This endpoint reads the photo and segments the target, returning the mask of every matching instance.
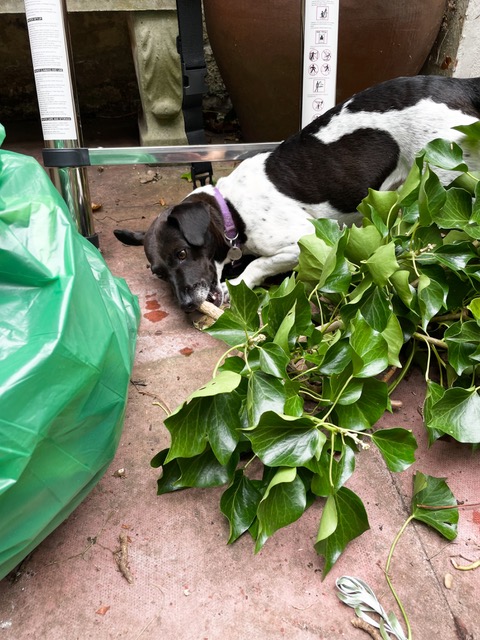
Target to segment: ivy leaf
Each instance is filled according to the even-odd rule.
[[[415,438],[410,430],[397,428],[378,430],[372,434],[372,439],[381,453],[389,469],[394,472],[399,472],[408,468],[415,460],[415,451],[418,445]]]
[[[427,144],[425,147],[425,160],[429,163],[437,167],[448,170],[468,171],[468,167],[463,161],[463,152],[460,146],[456,143],[448,140],[440,139],[435,139]]]
[[[385,329],[380,333],[386,341],[388,346],[388,364],[391,366],[395,366],[401,368],[402,365],[399,359],[399,355],[404,342],[403,332],[400,324],[395,314],[391,313]]]
[[[285,336],[290,336],[291,329],[296,328],[292,336],[294,339],[300,335],[308,335],[312,332],[311,311],[310,304],[306,296],[303,283],[299,282],[292,289],[284,294],[275,293],[271,296],[265,312],[266,318],[266,329],[273,338],[275,335],[275,342],[281,346],[285,346],[289,343]],[[287,345],[287,355],[290,351]]]
[[[454,496],[443,478],[438,478],[424,474],[420,472],[416,472],[414,479],[414,488],[412,500],[412,514],[415,519],[423,522],[435,529],[449,540],[453,540],[457,535],[457,525],[459,517],[457,503]]]
[[[321,497],[327,497],[336,492],[346,483],[353,473],[355,469],[355,453],[353,448],[347,444],[342,444],[341,452],[339,457],[332,457],[332,452],[325,447],[323,449],[319,460],[313,458],[304,465],[314,473],[311,483],[311,489],[314,494]]]
[[[319,290],[325,293],[336,293],[347,294],[351,279],[351,275],[347,260],[346,261],[344,253],[347,239],[347,235],[342,235],[335,246],[331,248],[330,252],[327,256],[322,274],[318,284]]]
[[[298,243],[301,250],[297,270],[299,277],[302,281],[311,283],[315,286],[321,278],[326,258],[330,250],[329,245],[323,240],[313,234],[301,238]]]
[[[389,406],[387,385],[383,382],[374,378],[368,378],[363,381],[362,393],[360,397],[355,403],[346,405],[342,404],[337,404],[335,408],[335,413],[339,423],[343,428],[357,431],[361,431],[369,429],[377,422]]]
[[[246,476],[241,469],[236,471],[233,482],[223,494],[220,501],[221,512],[227,517],[230,527],[230,533],[228,543],[231,544],[249,529],[255,518],[258,505],[262,497],[262,494],[257,487],[255,483]]]
[[[425,226],[430,225],[434,217],[444,204],[446,199],[446,191],[442,185],[437,175],[427,166],[420,185],[418,204],[419,210],[419,219],[421,224]]]
[[[409,283],[410,277],[410,272],[406,270],[399,270],[392,274],[390,278],[393,285],[398,295],[405,306],[410,307],[413,299],[415,290]]]
[[[388,345],[380,332],[373,330],[363,317],[359,311],[351,323],[352,333],[350,339],[350,343],[353,350],[352,358],[354,375],[357,377],[366,378],[377,375],[386,369],[388,365]]]
[[[468,125],[460,125],[452,127],[461,132],[469,138],[475,141],[480,141],[480,121],[476,121]]]
[[[245,326],[243,322],[232,310],[227,308],[221,316],[217,319],[213,325],[205,329],[206,332],[219,340],[221,340],[230,346],[242,346],[247,340],[247,336],[245,332]]]
[[[444,206],[433,216],[433,220],[440,228],[447,229],[460,229],[468,231],[470,224],[470,220],[472,213],[472,199],[470,195],[466,190],[457,188],[450,188],[446,193],[446,200]]]
[[[328,245],[331,247],[335,246],[344,233],[344,230],[341,229],[337,221],[329,218],[319,218],[312,221],[317,237],[323,240]]]
[[[323,511],[315,546],[317,553],[325,559],[323,577],[326,576],[349,542],[369,529],[368,518],[363,503],[355,493],[346,487],[341,487],[338,492],[328,497]]]
[[[395,246],[393,241],[381,246],[373,253],[373,255],[367,259],[365,263],[375,283],[379,287],[385,286],[392,274],[399,269],[399,266],[395,254]]]
[[[353,352],[352,348],[347,340],[340,340],[329,347],[319,368],[320,374],[327,375],[338,374],[344,371],[351,361]]]
[[[277,530],[297,520],[303,513],[307,505],[306,490],[304,483],[298,475],[296,468],[280,468],[275,474],[270,482],[264,495],[258,506],[257,512],[258,528],[255,550],[256,554],[262,548],[268,538]]]
[[[451,325],[444,333],[444,339],[448,346],[448,359],[449,363],[455,370],[458,375],[461,375],[465,370],[477,363],[472,358],[480,344],[480,327],[477,322],[473,321],[457,322]]]
[[[431,425],[432,420],[435,414],[432,410],[434,406],[443,396],[445,392],[445,388],[437,383],[427,380],[426,384],[427,386],[423,409],[423,416],[428,435],[428,442],[430,447],[433,443],[433,442],[442,436],[443,432],[432,428]]]
[[[475,388],[471,389],[465,389],[458,387],[454,387],[446,390],[440,400],[431,406],[432,419],[428,422],[430,428],[450,435],[458,441],[464,443],[480,443],[480,397]]]
[[[171,435],[171,444],[166,461],[169,462],[176,458],[190,458],[202,453],[209,441],[220,463],[225,464],[235,449],[238,442],[241,426],[240,417],[241,397],[234,392],[205,397],[198,397],[183,405],[165,420],[165,425]]]
[[[220,371],[218,374],[204,385],[192,393],[187,401],[187,404],[192,398],[208,397],[224,393],[229,393],[235,390],[239,385],[242,379],[242,377],[235,371]]]
[[[283,349],[277,344],[269,342],[261,346],[257,347],[261,369],[266,373],[278,378],[284,379],[286,376],[286,368],[289,362],[289,358]]]
[[[433,316],[435,316],[442,307],[447,293],[442,285],[437,281],[430,277],[425,273],[421,273],[420,278],[419,276],[417,290],[419,305],[422,321],[422,327],[425,331],[428,324]]]
[[[227,281],[227,285],[230,296],[230,308],[233,313],[243,324],[246,330],[253,331],[259,329],[259,319],[258,312],[259,304],[257,295],[242,281],[236,287]]]
[[[232,480],[239,458],[238,454],[233,454],[225,465],[220,463],[210,448],[206,448],[203,453],[193,458],[178,458],[176,461],[181,472],[181,476],[177,482],[182,488],[189,487],[205,488],[221,486],[227,484]]]
[[[283,382],[277,378],[262,371],[254,371],[249,375],[247,395],[247,410],[249,421],[249,426],[253,427],[257,425],[261,416],[264,412],[271,411],[278,413],[283,413],[286,396]]]
[[[364,260],[368,259],[381,245],[382,237],[378,230],[372,225],[364,227],[357,227],[354,225],[349,230],[348,240],[345,251],[347,259],[357,264]]]
[[[162,474],[157,483],[157,496],[167,493],[190,487],[206,488],[220,486],[228,483],[233,476],[238,460],[238,453],[232,456],[226,465],[220,464],[210,448],[206,448],[202,453],[191,458],[177,458],[169,462],[167,460],[168,449],[161,451],[152,461],[152,466],[162,467]]]
[[[363,199],[358,209],[364,216],[373,221],[375,216],[385,224],[389,223],[389,228],[395,222],[399,208],[398,203],[399,198],[397,192],[393,191],[377,191],[369,188],[367,197]]]
[[[323,446],[326,440],[326,436],[318,430],[315,422],[308,416],[298,418],[269,411],[262,415],[257,426],[254,430],[246,432],[246,435],[251,442],[253,451],[265,465],[272,467],[294,467],[301,466],[313,457],[319,457]]]

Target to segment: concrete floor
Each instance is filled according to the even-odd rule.
[[[181,178],[185,167],[161,168],[134,166],[89,169],[92,200],[101,206],[94,214],[102,252],[113,273],[126,279],[132,291],[139,297],[142,315],[123,436],[111,467],[85,501],[26,560],[16,572],[0,582],[0,640],[85,640],[136,639],[193,640],[278,640],[327,640],[367,638],[366,632],[350,626],[355,613],[336,598],[335,579],[343,574],[361,578],[373,588],[386,610],[398,611],[384,579],[383,569],[391,542],[408,515],[414,470],[444,478],[461,503],[458,539],[450,543],[421,524],[410,524],[397,549],[391,569],[393,581],[408,613],[414,640],[480,640],[480,570],[459,572],[452,567],[451,557],[463,565],[480,558],[480,459],[468,447],[441,440],[428,450],[419,410],[423,400],[422,376],[414,371],[395,394],[404,407],[382,418],[378,426],[403,426],[413,430],[420,445],[415,465],[401,474],[391,474],[373,448],[358,455],[356,472],[348,484],[364,501],[372,529],[351,543],[325,580],[321,579],[322,562],[313,548],[322,506],[311,507],[300,520],[272,536],[258,555],[254,555],[252,540],[247,536],[227,547],[228,524],[218,508],[222,489],[184,491],[156,497],[157,470],[150,468],[150,458],[169,443],[161,404],[173,409],[210,377],[223,345],[194,328],[192,321],[175,306],[166,285],[150,274],[142,248],[124,247],[112,235],[113,227],[145,228],[162,207],[180,200],[192,187]],[[134,580],[130,585],[118,570],[113,556],[122,533],[127,535],[130,567]],[[41,138],[10,137],[8,127],[5,148],[40,157]],[[135,139],[118,137],[108,145],[136,144]],[[214,166],[217,177],[231,169],[228,165]],[[444,575],[453,574],[452,588],[444,588]]]

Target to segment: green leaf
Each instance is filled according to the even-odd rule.
[[[356,318],[351,322],[352,332],[350,339],[350,343],[353,350],[352,358],[354,375],[357,377],[366,378],[377,375],[386,369],[388,365],[388,346],[385,340],[381,334],[370,327],[370,326],[358,311]]]
[[[315,422],[308,416],[298,418],[286,415],[281,415],[271,411],[263,413],[255,430],[246,432],[246,435],[251,442],[253,451],[266,466],[277,467],[281,466],[290,467],[302,466],[313,457],[319,457],[326,438],[324,434],[318,430]]]
[[[399,270],[391,275],[390,279],[398,295],[403,303],[409,308],[414,297],[414,288],[409,284],[410,276],[410,272],[406,270]]]
[[[297,269],[299,277],[302,281],[311,283],[315,286],[321,278],[326,258],[330,250],[330,246],[323,240],[313,234],[301,238],[298,243],[300,248],[299,263]]]
[[[463,152],[460,146],[454,142],[442,139],[437,139],[428,143],[425,147],[425,160],[429,163],[437,167],[447,170],[467,171],[468,169],[467,165],[463,162]]]
[[[350,541],[369,529],[368,518],[363,504],[359,497],[349,489],[342,487],[337,493],[328,497],[322,516],[315,546],[317,553],[325,558],[323,577],[326,576]]]
[[[365,227],[360,227],[352,226],[349,231],[348,240],[345,251],[345,255],[348,260],[357,264],[369,258],[381,245],[382,237],[378,230],[372,225]]]
[[[233,454],[225,465],[219,462],[210,448],[207,448],[203,453],[192,458],[179,458],[176,460],[181,471],[181,475],[177,483],[181,488],[190,487],[205,488],[221,486],[230,482],[234,475],[235,469],[238,463],[238,454]]]
[[[287,355],[290,353],[290,343],[293,343],[295,339],[294,335],[291,336],[293,328],[295,327],[295,313],[296,301],[284,317],[274,336],[274,343],[278,345]]]
[[[227,462],[237,445],[241,426],[240,417],[241,398],[234,392],[212,396],[195,398],[190,402],[183,405],[165,420],[165,425],[171,434],[171,444],[166,461],[169,462],[176,458],[190,458],[202,453],[209,441],[219,461],[223,464]]]
[[[353,404],[346,405],[340,404],[336,404],[335,411],[339,425],[343,428],[357,431],[361,431],[369,429],[377,422],[389,406],[387,385],[383,382],[374,378],[367,378],[363,384],[361,397]]]
[[[340,340],[329,347],[319,368],[320,374],[327,375],[337,374],[343,372],[347,366],[351,363],[353,351],[352,348],[347,340]]]
[[[250,374],[248,382],[247,401],[247,410],[249,421],[249,427],[253,427],[258,424],[260,417],[264,412],[271,411],[278,413],[283,413],[286,396],[284,385],[282,381],[275,377],[260,371],[255,371]]]
[[[318,284],[320,290],[325,293],[338,293],[347,294],[351,279],[351,275],[347,260],[345,258],[345,247],[348,236],[344,235],[339,238],[336,245],[332,248],[327,256],[322,274]]]
[[[323,449],[319,460],[313,458],[304,465],[314,473],[311,483],[311,489],[314,494],[321,497],[326,497],[336,492],[346,483],[353,473],[355,469],[355,453],[352,447],[347,444],[342,444],[340,455],[332,458],[332,452],[325,447]]]
[[[277,530],[290,524],[298,519],[304,513],[307,503],[305,486],[295,468],[280,468],[275,474],[258,506],[257,512],[258,524],[258,531],[255,549],[256,553],[262,548],[268,538]]]
[[[258,313],[259,303],[257,295],[241,280],[240,283],[235,286],[228,282],[227,285],[230,296],[230,307],[232,312],[243,324],[246,330],[254,331],[259,328],[259,318]]]
[[[248,338],[245,332],[245,326],[243,322],[232,310],[227,308],[221,316],[217,319],[213,325],[205,329],[206,332],[219,340],[223,341],[230,346],[241,346],[247,342]]]
[[[455,370],[459,376],[468,368],[477,363],[472,358],[480,345],[480,327],[477,322],[473,321],[457,322],[451,325],[444,333],[444,339],[448,346],[448,359],[449,363]]]
[[[415,460],[415,451],[418,447],[416,440],[411,431],[399,428],[377,430],[372,436],[372,440],[380,451],[388,467],[391,471],[398,472],[402,471],[409,467]]]
[[[462,125],[454,126],[453,128],[465,134],[469,138],[475,141],[480,141],[480,121],[476,121],[468,125]]]
[[[428,443],[430,447],[433,443],[433,442],[442,436],[444,432],[436,430],[431,427],[431,423],[434,416],[433,407],[443,396],[445,392],[445,388],[433,381],[427,380],[426,384],[427,386],[427,391],[425,397],[423,409],[423,416],[428,435]]]
[[[381,333],[383,337],[386,341],[388,346],[388,364],[391,366],[395,366],[401,368],[402,365],[399,359],[399,355],[404,342],[403,332],[400,324],[395,314],[392,313],[389,318],[385,329]]]
[[[421,273],[418,282],[417,290],[419,305],[422,321],[422,327],[425,331],[432,317],[436,315],[443,305],[446,297],[447,292],[444,287],[437,281],[431,278],[424,273]]]
[[[237,470],[235,474],[233,482],[223,494],[220,501],[221,512],[227,517],[230,527],[229,544],[233,542],[249,529],[255,518],[258,505],[262,497],[261,493],[254,482],[244,475],[243,470]]]
[[[233,371],[222,371],[204,385],[192,393],[187,401],[188,402],[194,398],[208,397],[224,393],[229,393],[235,390],[239,385],[242,379],[242,377],[237,373]]]
[[[312,220],[316,235],[331,247],[335,246],[344,233],[336,220],[328,218],[323,218]]]
[[[467,307],[469,309],[476,320],[480,320],[480,298],[478,297],[471,300]]]
[[[278,345],[274,343],[267,343],[257,348],[259,358],[260,366],[263,371],[275,377],[282,379],[286,377],[286,368],[289,362],[289,358],[283,349]]]
[[[440,210],[444,203],[446,198],[446,192],[438,177],[427,165],[424,175],[422,177],[419,193],[418,205],[419,211],[419,221],[423,226],[427,226],[431,224],[433,216]]]
[[[377,191],[370,188],[368,191],[368,195],[362,202],[358,208],[359,211],[365,215],[368,219],[373,220],[374,214],[386,225],[388,220],[390,227],[394,222],[399,208],[398,203],[398,194],[394,191]]]
[[[399,266],[395,256],[395,246],[393,241],[381,246],[367,259],[365,263],[376,285],[382,287],[386,285],[389,279],[399,268]]]
[[[305,289],[302,283],[298,282],[295,286],[285,293],[279,291],[272,294],[265,311],[266,317],[266,329],[272,337],[277,335],[280,331],[286,335],[290,335],[290,330],[294,327],[293,337],[295,338],[301,335],[308,335],[312,332],[311,311],[310,304],[305,294]],[[289,328],[290,322],[285,319],[289,314],[293,319],[293,323]]]
[[[457,503],[451,491],[443,478],[438,478],[427,475],[417,471],[414,477],[414,491],[412,499],[412,514],[414,518],[427,524],[435,529],[449,540],[453,540],[457,535],[458,512]]]
[[[441,229],[461,229],[467,231],[474,227],[478,228],[478,224],[471,225],[470,220],[472,213],[472,200],[470,194],[463,189],[455,188],[450,188],[446,193],[446,198],[445,203],[441,209],[433,216],[433,220]]]
[[[480,397],[475,389],[465,389],[457,387],[447,389],[441,399],[431,407],[432,418],[429,422],[430,428],[437,430],[450,435],[459,442],[468,443],[480,443]]]

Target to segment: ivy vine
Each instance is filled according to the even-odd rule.
[[[375,429],[375,425],[384,412],[391,410],[390,395],[415,361],[424,369],[426,392],[423,413],[429,444],[445,435],[474,446],[480,442],[480,403],[478,373],[480,357],[480,175],[470,172],[458,144],[435,139],[418,154],[405,183],[395,191],[370,191],[358,208],[363,215],[362,227],[340,228],[335,221],[324,219],[312,221],[312,234],[301,239],[299,265],[293,274],[274,288],[250,290],[244,283],[229,287],[231,305],[207,331],[229,347],[215,368],[212,379],[195,392],[164,421],[172,440],[169,448],[157,453],[151,464],[163,470],[157,486],[159,494],[186,488],[226,486],[219,505],[230,526],[229,544],[248,531],[258,552],[273,533],[293,522],[316,500],[324,501],[315,544],[316,552],[325,559],[323,572],[326,576],[349,542],[369,528],[368,517],[361,498],[345,485],[354,471],[356,451],[375,446],[392,472],[402,471],[413,463],[417,444],[411,431],[403,428]],[[459,129],[475,143],[480,142],[480,122]],[[456,180],[445,189],[439,178],[438,169],[458,172]],[[392,379],[385,373],[396,370]]]

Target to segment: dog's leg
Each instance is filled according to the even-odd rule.
[[[264,282],[266,278],[291,271],[298,264],[299,250],[298,245],[286,248],[280,253],[275,254],[271,256],[262,256],[257,258],[248,264],[243,272],[237,277],[229,281],[233,285],[237,285],[242,281],[251,288],[258,286]]]

